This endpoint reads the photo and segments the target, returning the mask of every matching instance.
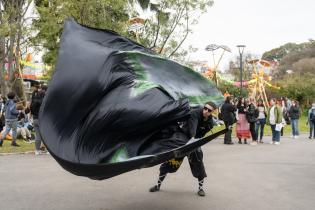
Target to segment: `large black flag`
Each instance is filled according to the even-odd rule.
[[[111,31],[90,28],[82,26],[71,20],[65,22],[56,68],[41,108],[39,118],[41,135],[45,144],[52,155],[65,169],[77,175],[98,179],[105,179],[138,168],[153,166],[173,157],[184,151],[191,150],[203,141],[184,147],[180,136],[176,139],[168,139],[167,144],[156,136],[164,128],[175,122],[182,121],[189,115],[190,105],[202,104],[207,101],[214,101],[217,105],[223,102],[223,97],[211,82],[192,70],[173,61],[160,57],[153,52],[134,42]],[[209,138],[214,138],[217,134]]]

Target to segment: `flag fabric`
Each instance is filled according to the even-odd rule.
[[[161,139],[159,133],[164,129],[184,120],[189,116],[190,106],[202,104],[210,100],[218,105],[222,103],[224,98],[211,82],[196,72],[171,60],[163,58],[152,51],[112,31],[91,28],[80,25],[72,20],[66,20],[64,26],[56,68],[40,110],[39,118],[40,132],[43,140],[52,156],[68,171],[79,176],[85,176],[95,179],[105,179],[134,169],[153,166],[173,157],[193,147],[185,145],[187,141],[184,135],[180,134],[167,140]]]

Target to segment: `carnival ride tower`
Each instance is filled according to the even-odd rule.
[[[266,94],[265,87],[267,85],[271,87],[275,87],[268,82],[271,81],[271,76],[267,75],[266,73],[266,69],[270,67],[270,63],[268,61],[264,60],[254,59],[246,62],[253,67],[252,82],[249,82],[249,86],[250,96],[254,98],[255,98],[256,101],[261,100],[262,100],[265,107],[269,106],[268,102],[268,98]]]

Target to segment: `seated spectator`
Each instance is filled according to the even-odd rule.
[[[29,113],[29,109],[27,107],[26,109],[21,111],[18,117],[17,134],[19,136],[21,136],[24,141],[30,143],[32,142],[32,138],[31,133],[29,129],[31,126],[32,128],[30,121],[29,123],[29,119],[27,115]]]

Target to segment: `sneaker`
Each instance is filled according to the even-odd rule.
[[[160,188],[156,185],[152,187],[148,190],[151,192],[156,192],[160,190]]]
[[[47,150],[42,152],[40,153],[43,154],[49,155],[50,154]]]
[[[275,141],[271,141],[270,144],[275,144]]]
[[[28,139],[23,139],[23,142],[31,144],[29,143],[33,143]]]
[[[260,140],[259,143],[264,143],[264,141],[262,140]]]
[[[202,197],[206,196],[205,195],[205,193],[203,189],[200,189],[197,194]]]
[[[17,142],[12,142],[11,145],[12,146],[16,147],[20,147],[21,146],[16,143]]]
[[[251,145],[257,145],[257,141],[254,141],[249,144]]]
[[[39,150],[35,150],[35,155],[40,155],[41,153],[41,151]]]
[[[277,145],[280,145],[280,142],[276,142],[273,144]]]
[[[300,138],[299,137],[298,135],[293,137],[296,139]]]

